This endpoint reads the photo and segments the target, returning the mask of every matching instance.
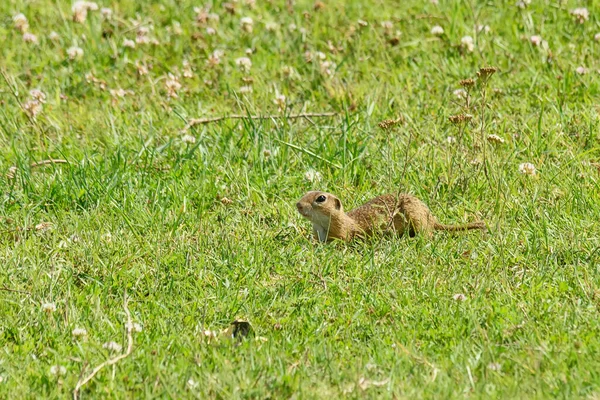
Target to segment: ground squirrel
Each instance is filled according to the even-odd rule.
[[[448,225],[440,224],[424,203],[413,195],[407,194],[378,196],[361,206],[351,211],[345,213],[341,202],[334,194],[318,191],[309,191],[297,202],[296,206],[300,214],[312,222],[314,235],[320,242],[325,242],[335,238],[348,241],[357,236],[363,237],[379,233],[393,232],[400,236],[407,232],[412,237],[421,232],[431,237],[435,230],[454,231],[460,231],[472,229],[485,229],[485,225],[482,221],[461,225]]]

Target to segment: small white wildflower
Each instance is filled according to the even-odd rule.
[[[321,173],[312,169],[308,169],[310,170],[306,171],[304,176],[306,180],[307,180],[312,183],[319,182],[322,180],[322,176]]]
[[[122,348],[123,347],[119,344],[113,341],[110,341],[103,344],[103,348],[113,352],[121,352]]]
[[[456,138],[453,136],[449,136],[446,138],[446,142],[449,144],[457,143],[456,142]]]
[[[197,382],[195,381],[191,378],[187,381],[187,386],[192,389],[196,387],[197,386]]]
[[[247,73],[249,72],[252,65],[252,64],[251,60],[247,57],[240,57],[242,58],[238,58],[235,60],[235,64],[239,67],[241,71]]]
[[[361,19],[360,18],[357,22],[357,23],[359,26],[359,27],[363,28],[368,26],[368,22]]]
[[[538,35],[534,35],[530,37],[530,43],[534,46],[539,46],[542,42],[542,37]]]
[[[531,0],[519,0],[516,4],[517,7],[523,9],[530,5],[531,4]]]
[[[40,232],[46,231],[52,228],[52,223],[48,222],[41,222],[35,226],[35,229],[38,231],[42,231]]]
[[[501,144],[505,143],[505,140],[501,137],[495,134],[489,134],[487,138],[488,141],[495,144]]]
[[[76,1],[72,6],[72,11],[73,15],[72,17],[74,22],[80,23],[84,23],[87,17],[88,11],[93,11],[98,10],[98,6],[96,3],[87,1]]]
[[[123,47],[128,48],[135,48],[136,44],[135,41],[134,41],[130,39],[126,39],[126,37],[123,41]]]
[[[473,52],[474,48],[474,41],[472,37],[467,35],[461,38],[461,46],[470,52]]]
[[[386,31],[391,31],[393,28],[393,23],[390,21],[383,21],[382,20],[381,25]]]
[[[453,299],[457,301],[461,301],[461,302],[466,300],[467,299],[465,295],[461,293],[458,293],[453,295]]]
[[[142,327],[139,323],[135,323],[134,322],[130,323],[127,323],[126,326],[127,330],[132,332],[136,332],[137,333],[142,332],[143,328]]]
[[[245,51],[245,53],[247,56],[251,56],[253,54],[253,50],[251,48],[247,48]]]
[[[336,64],[329,61],[322,61],[320,64],[320,70],[323,75],[331,77],[334,73],[336,68]]]
[[[215,29],[211,27],[207,27],[206,30],[207,35],[211,36],[216,34],[216,30]]]
[[[82,57],[84,53],[82,49],[76,46],[73,46],[68,49],[67,50],[67,54],[70,60],[74,60]]]
[[[112,9],[104,7],[105,8],[101,8],[100,11],[101,14],[104,19],[110,19],[112,16]]]
[[[491,28],[487,25],[478,25],[476,26],[476,30],[479,34],[480,33],[488,34],[491,30]]]
[[[251,33],[253,30],[253,22],[252,18],[248,17],[242,17],[240,21],[240,25],[242,30],[248,33]]]
[[[28,32],[25,32],[22,37],[24,42],[27,43],[31,43],[36,44],[38,43],[38,39],[36,35]]]
[[[124,98],[127,93],[124,89],[120,88],[116,89],[112,89],[109,91],[110,95],[114,98]]]
[[[55,312],[57,308],[55,304],[53,303],[43,303],[41,307],[43,311],[50,314],[51,313]]]
[[[273,22],[267,22],[265,25],[265,29],[269,32],[274,32],[278,30],[279,26],[277,23]]]
[[[519,172],[523,174],[533,176],[537,174],[536,167],[531,163],[521,163],[519,166]]]
[[[22,33],[28,32],[27,31],[29,27],[28,21],[25,15],[21,13],[16,14],[12,17],[15,28],[18,30]]]
[[[207,61],[210,66],[215,66],[221,63],[221,59],[224,55],[224,51],[220,50],[214,50],[209,57]]]
[[[454,89],[453,94],[454,96],[460,99],[464,99],[467,98],[467,91],[464,89],[460,88],[455,90]]]
[[[589,13],[587,8],[575,8],[577,9],[573,9],[570,13],[574,16],[577,23],[582,24],[589,19]]]
[[[297,28],[296,24],[292,23],[288,25],[288,30],[291,32],[293,32],[297,30]]]
[[[60,37],[58,33],[54,31],[51,31],[48,36],[48,39],[52,41],[56,41],[60,39]]]
[[[586,74],[588,72],[587,68],[586,68],[582,66],[581,66],[577,68],[576,67],[576,72],[581,75]]]
[[[183,136],[182,135],[181,140],[182,142],[188,144],[192,144],[196,143],[196,138],[192,135],[187,134]]]
[[[165,85],[167,92],[168,97],[174,98],[178,98],[177,91],[181,90],[182,85],[179,83],[179,79],[174,75],[170,73],[169,73],[166,80],[165,81]]]
[[[431,32],[432,35],[436,36],[440,36],[444,34],[444,30],[441,26],[435,25],[437,26],[432,27]]]
[[[61,376],[66,374],[66,369],[64,366],[54,365],[55,366],[51,366],[49,371],[51,375],[57,376]]]
[[[147,75],[149,71],[147,66],[146,65],[141,63],[138,61],[137,60],[136,65],[137,72],[139,76],[143,76]]]
[[[245,94],[254,92],[252,86],[242,86],[239,88],[239,92]]]
[[[280,111],[284,109],[285,109],[286,103],[286,96],[282,95],[277,95],[273,101],[278,107]]]
[[[596,41],[600,41],[600,33],[596,33],[594,36],[594,40]]]
[[[87,331],[85,328],[81,328],[77,327],[72,330],[72,335],[76,338],[87,336]]]
[[[488,364],[487,368],[490,370],[495,371],[500,371],[501,369],[501,364],[496,362],[494,362],[489,364]]]
[[[38,89],[31,89],[29,93],[32,99],[40,103],[45,103],[46,101],[46,97],[45,93]]]
[[[191,65],[189,61],[188,60],[184,60],[183,63],[183,77],[186,78],[192,78],[193,76],[193,70]]]

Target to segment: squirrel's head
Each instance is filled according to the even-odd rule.
[[[332,215],[343,213],[343,207],[340,200],[334,195],[329,193],[318,191],[310,191],[305,194],[296,204],[299,213],[304,217],[315,223],[322,225],[328,224]]]

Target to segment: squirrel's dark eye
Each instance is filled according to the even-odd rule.
[[[318,203],[322,203],[326,201],[326,197],[325,195],[321,195],[317,197],[316,202]]]

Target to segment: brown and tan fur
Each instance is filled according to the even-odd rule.
[[[425,233],[430,238],[435,230],[452,231],[460,231],[472,229],[485,229],[485,225],[482,221],[461,225],[448,225],[440,224],[424,203],[413,195],[407,194],[379,196],[350,211],[345,213],[341,202],[334,194],[318,191],[309,191],[296,204],[299,213],[312,222],[314,235],[319,241],[324,242],[336,239],[348,241],[356,237],[371,236],[380,233],[394,233],[400,236],[407,232],[411,237],[419,233]]]

